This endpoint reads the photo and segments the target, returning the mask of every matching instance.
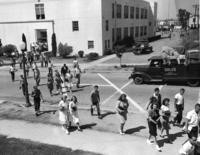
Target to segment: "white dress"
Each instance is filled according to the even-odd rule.
[[[73,80],[72,82],[73,77],[72,74],[67,73],[66,76],[67,80],[68,78],[68,82],[66,82],[66,84],[68,88],[72,88],[73,86]]]
[[[76,104],[72,101],[69,103],[69,109],[72,119],[75,124],[79,123],[78,109]]]
[[[58,108],[63,108],[63,110],[59,110],[59,120],[61,124],[65,124],[69,122],[69,106],[67,101],[65,102],[62,100],[60,101],[58,106],[60,107]]]

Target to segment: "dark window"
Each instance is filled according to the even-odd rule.
[[[45,4],[35,4],[36,20],[37,19],[45,19],[44,5]]]
[[[107,40],[105,40],[105,49],[107,49]]]
[[[134,39],[134,27],[131,27],[130,30],[130,37],[133,37]]]
[[[139,19],[139,8],[137,6],[136,11],[136,19]]]
[[[139,37],[139,27],[137,26],[136,28],[135,37]]]
[[[125,27],[124,30],[124,38],[128,37],[128,27]]]
[[[115,18],[115,4],[113,2],[112,7],[112,18]]]
[[[122,12],[122,6],[118,4],[117,7],[117,18],[121,18]]]
[[[115,40],[115,29],[113,27],[112,32],[112,41],[114,44]]]
[[[141,26],[140,29],[140,36],[143,36],[143,26]]]
[[[110,40],[107,40],[107,48],[110,49]]]
[[[144,17],[143,14],[144,16],[144,10],[145,9],[141,8],[141,19],[145,18]]]
[[[88,49],[90,49],[94,48],[94,41],[88,41]]]
[[[72,30],[75,31],[79,31],[79,26],[78,21],[72,21]]]
[[[125,5],[124,8],[124,18],[126,19],[130,17],[128,17],[129,15],[129,7]]]
[[[146,9],[145,8],[145,13],[144,18],[147,19],[148,10]]]
[[[109,31],[109,22],[110,21],[106,20],[106,31]]]
[[[133,19],[134,17],[134,7],[131,7],[130,10],[130,18]]]
[[[151,24],[153,23],[149,22],[149,26],[153,25]]]
[[[121,28],[117,28],[117,41],[120,41],[121,39]]]
[[[147,35],[147,26],[145,26],[144,29],[144,35]]]

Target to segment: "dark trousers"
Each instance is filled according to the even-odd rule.
[[[15,73],[13,72],[11,72],[11,78],[14,83],[15,80]]]
[[[174,119],[174,123],[178,122],[176,123],[180,124],[182,120],[183,110],[183,106],[181,105],[176,105],[177,113],[177,114]]]
[[[188,136],[189,138],[196,137],[197,139],[198,135],[198,126],[194,127],[193,127],[191,131],[188,133]]]
[[[80,85],[80,74],[77,74],[76,77],[77,81],[76,86],[78,89]]]
[[[100,116],[101,115],[100,108],[100,107],[99,103],[93,103],[91,106],[91,115],[93,115],[93,107],[95,106],[97,110],[97,115]]]
[[[35,112],[38,112],[40,109],[40,98],[34,98],[34,102]]]

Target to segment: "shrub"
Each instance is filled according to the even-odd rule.
[[[58,50],[61,57],[65,58],[70,55],[73,51],[73,50],[72,46],[68,46],[66,42],[64,45],[61,43],[60,43],[58,47]]]
[[[82,58],[83,58],[84,54],[84,50],[83,52],[82,50],[78,52],[79,57]]]
[[[107,49],[104,51],[104,55],[109,55],[113,54],[113,51],[111,49]]]
[[[99,58],[99,54],[94,52],[92,52],[87,55],[86,56],[87,60],[90,61],[97,60]]]
[[[115,46],[118,45],[126,45],[124,46],[129,47],[133,46],[133,45],[135,42],[133,37],[125,37],[123,40],[119,41],[118,40],[115,44]]]
[[[9,44],[2,47],[4,48],[2,48],[3,54],[4,54],[9,57],[12,57],[12,53],[14,52],[16,56],[17,52],[17,49],[15,45]]]

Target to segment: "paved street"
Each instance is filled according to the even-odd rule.
[[[42,104],[41,110],[46,112],[37,118],[34,115],[33,107],[27,108],[23,107],[24,102],[24,98],[21,91],[19,89],[19,75],[23,73],[20,69],[16,74],[16,81],[12,84],[7,66],[0,68],[0,100],[8,101],[5,103],[1,103],[0,110],[0,116],[3,120],[0,121],[0,134],[8,135],[12,137],[32,140],[44,143],[51,144],[94,152],[104,154],[116,155],[139,154],[161,154],[165,155],[172,154],[177,154],[178,150],[183,142],[185,141],[187,136],[182,133],[182,129],[174,126],[170,131],[173,140],[173,144],[168,144],[164,138],[164,140],[159,137],[159,143],[163,152],[159,153],[155,151],[154,146],[149,146],[145,143],[148,136],[148,131],[146,119],[146,115],[136,108],[136,106],[144,109],[149,99],[153,92],[154,88],[158,87],[162,88],[161,93],[163,98],[167,97],[171,99],[170,107],[174,115],[174,109],[173,104],[175,95],[181,87],[186,89],[185,98],[185,106],[184,115],[193,108],[199,98],[199,88],[193,88],[183,84],[177,85],[173,84],[157,83],[141,85],[136,85],[128,81],[128,77],[131,73],[131,69],[121,69],[114,67],[118,62],[114,56],[110,56],[109,58],[94,63],[86,64],[81,68],[91,67],[82,75],[81,84],[82,82],[81,89],[74,88],[73,93],[77,96],[80,103],[79,106],[79,113],[81,121],[81,124],[84,128],[83,133],[72,132],[71,136],[64,135],[58,127],[58,113],[54,114],[50,112],[57,109],[57,104],[61,96],[60,95],[50,96],[46,86],[47,78],[46,80],[47,68],[41,68],[41,76],[42,76],[40,88],[46,102]],[[116,102],[120,93],[112,94],[116,92],[115,86],[116,87],[120,88],[127,84],[127,86],[122,90],[131,98],[127,124],[125,126],[127,135],[123,136],[118,135],[119,122],[118,119],[114,113],[115,111]],[[90,104],[90,94],[94,84],[100,85],[101,107],[104,118],[100,120],[95,117],[91,117],[89,112]],[[156,49],[165,43],[171,44],[175,42],[166,39],[153,43]],[[34,83],[32,70],[30,71],[29,86],[29,92],[30,92]],[[138,58],[131,53],[125,54],[125,58],[132,55],[131,61],[138,63]],[[140,57],[142,63],[146,63],[145,59],[150,56],[150,55],[143,56]],[[22,121],[10,121],[4,119],[17,119]],[[105,79],[109,80],[114,85],[110,85]],[[25,132],[26,128],[32,134],[31,135]],[[158,50],[151,54],[151,55],[155,55],[159,52]],[[57,63],[57,68],[60,68],[61,64]],[[28,122],[34,122],[34,124],[24,122],[24,120]],[[107,100],[112,95],[114,96],[108,100]],[[43,134],[43,138],[39,136]],[[22,130],[21,125],[24,129]],[[45,135],[50,135],[46,137]],[[145,150],[144,145],[146,145]]]

